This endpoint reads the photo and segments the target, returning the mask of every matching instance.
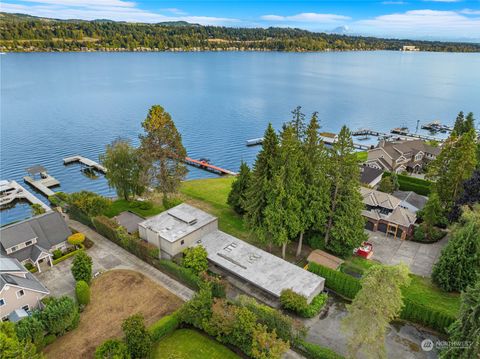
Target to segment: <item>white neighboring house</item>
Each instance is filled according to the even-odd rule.
[[[141,238],[158,247],[162,258],[171,258],[182,252],[185,248],[200,245],[204,246],[208,253],[208,260],[215,266],[242,280],[251,284],[272,296],[278,298],[284,289],[291,289],[300,294],[306,296],[308,303],[323,290],[325,280],[321,277],[262,250],[243,241],[218,230],[218,219],[211,215],[199,209],[186,204],[181,204],[175,207],[139,223],[139,233]]]
[[[0,254],[4,256],[15,258],[24,265],[30,263],[37,267],[38,271],[40,272],[52,265],[52,252],[57,249],[63,250],[69,246],[67,238],[72,234],[65,221],[61,215],[57,212],[52,211],[34,217],[29,219],[5,226],[0,229]]]
[[[40,300],[49,294],[48,289],[43,286],[17,259],[3,256],[0,255],[0,320],[3,321],[7,320],[16,321],[28,315],[28,312],[36,308],[40,305]]]

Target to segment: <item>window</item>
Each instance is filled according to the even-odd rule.
[[[29,305],[26,305],[21,308],[25,310],[25,311],[29,311]]]
[[[17,250],[17,246],[14,246],[10,248],[10,252],[15,252]]]
[[[180,244],[181,242],[181,245],[184,245],[184,240],[181,240]]]
[[[16,292],[17,299],[18,298],[19,298],[23,296],[24,296],[24,290],[22,289]]]
[[[32,244],[32,241],[27,241],[26,243],[25,241],[25,246],[28,246]]]
[[[5,305],[6,303],[4,299],[2,298],[0,298],[0,307]]]

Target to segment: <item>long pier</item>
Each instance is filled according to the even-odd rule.
[[[1,191],[0,200],[0,206],[5,206],[17,200],[23,199],[33,204],[37,204],[41,206],[45,211],[51,211],[51,208],[44,203],[40,200],[18,183],[15,180],[9,181],[2,180],[0,183],[0,193]]]
[[[48,188],[60,185],[60,182],[52,176],[48,174],[46,169],[40,165],[36,165],[26,169],[27,173],[31,176],[24,176],[24,181],[48,197],[56,193]],[[39,178],[36,178],[36,175],[39,175]]]
[[[377,137],[386,138],[398,137],[404,139],[415,139],[432,140],[440,142],[446,141],[444,139],[432,136],[412,133],[403,130],[397,129],[392,129],[390,133],[381,132],[369,129],[360,129],[362,130],[353,131],[351,136],[373,136]]]
[[[209,171],[223,175],[232,175],[236,177],[237,173],[211,164],[206,161],[198,160],[193,159],[189,157],[185,157],[184,162],[189,165]]]
[[[322,141],[323,142],[328,145],[332,145],[336,142],[336,138],[329,137],[325,136],[320,136],[320,137]],[[364,150],[368,150],[372,148],[370,147],[372,146],[358,143],[353,143],[353,146],[357,149]]]
[[[88,167],[89,168],[96,170],[105,174],[108,170],[106,168],[95,161],[79,155],[75,155],[77,156],[68,157],[63,159],[64,166],[71,163],[78,162]]]

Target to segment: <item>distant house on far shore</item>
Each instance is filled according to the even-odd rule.
[[[409,45],[404,45],[401,50],[402,51],[419,51],[419,48],[415,47],[417,46]]]

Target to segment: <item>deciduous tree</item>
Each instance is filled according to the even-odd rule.
[[[391,176],[386,176],[381,179],[378,189],[379,191],[387,193],[393,193],[394,191],[394,185]]]
[[[230,192],[228,196],[227,203],[233,208],[235,212],[242,215],[246,212],[247,200],[247,191],[250,183],[251,175],[250,169],[246,163],[242,161],[240,166],[240,170],[238,175],[232,184]]]
[[[16,323],[15,328],[17,336],[20,341],[28,341],[34,344],[38,349],[42,349],[43,344],[43,340],[45,332],[42,322],[35,316],[29,316]]]
[[[27,340],[26,341],[18,339],[15,329],[15,324],[11,322],[0,322],[0,357],[3,359],[43,359],[44,357],[42,353],[36,353],[36,347],[32,343]]]
[[[129,355],[127,347],[125,343],[119,340],[115,339],[111,339],[106,341],[98,347],[95,352],[95,359],[130,359],[130,355]]]
[[[471,209],[475,203],[480,203],[480,168],[478,168],[473,174],[471,178],[463,182],[462,189],[460,197],[456,200],[452,210],[449,215],[449,221],[454,222],[460,218],[462,210],[460,209],[464,206],[469,206]]]
[[[183,251],[183,263],[182,261],[183,266],[190,269],[197,274],[204,273],[208,268],[208,254],[206,250],[201,244],[197,246],[188,248]]]
[[[151,184],[164,194],[165,199],[169,193],[177,191],[178,187],[188,172],[184,160],[186,156],[186,151],[182,143],[181,136],[176,127],[169,113],[164,110],[162,106],[156,105],[151,107],[147,117],[142,124],[145,133],[140,135],[142,155],[147,167]]]
[[[401,288],[410,282],[408,267],[403,264],[391,267],[380,265],[371,267],[364,275],[361,281],[362,287],[351,304],[347,306],[348,315],[342,320],[342,327],[345,332],[349,333],[348,344],[348,352],[352,357],[356,357],[359,351],[365,352],[368,356],[378,358],[386,358],[386,354],[384,345],[386,330],[389,322],[398,317],[403,306]]]
[[[145,170],[139,151],[131,145],[130,141],[125,139],[118,139],[107,145],[105,153],[100,156],[100,162],[107,170],[105,176],[110,187],[115,189],[118,196],[128,201],[133,196],[142,195],[145,189],[145,183],[146,179]]]
[[[78,307],[70,297],[64,296],[59,298],[51,297],[48,301],[45,308],[40,312],[35,314],[43,324],[48,333],[56,335],[62,335],[78,326],[79,318]]]
[[[252,357],[255,359],[277,359],[281,358],[284,353],[289,349],[289,344],[285,342],[278,338],[276,332],[268,332],[267,327],[261,324],[257,324],[253,331],[252,338]]]

